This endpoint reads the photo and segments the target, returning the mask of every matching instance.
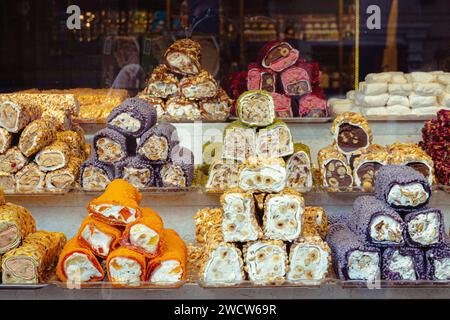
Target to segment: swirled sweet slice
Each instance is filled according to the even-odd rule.
[[[259,55],[259,60],[264,68],[269,68],[276,72],[280,72],[293,65],[298,61],[299,57],[299,51],[286,42],[276,40],[269,42],[260,50]]]
[[[53,191],[58,191],[67,190],[74,185],[76,181],[80,171],[80,167],[82,163],[82,159],[75,157],[71,157],[66,167],[47,173],[45,180],[45,185],[46,189]]]
[[[16,175],[16,192],[40,192],[44,190],[45,186],[45,180],[46,174],[40,170],[39,170],[38,166],[34,163],[30,163],[20,170]]]
[[[201,279],[207,284],[212,285],[233,285],[238,284],[244,281],[245,277],[241,250],[234,244],[222,242],[223,243],[216,243],[209,246],[205,249],[207,251],[201,262],[200,275]]]
[[[48,117],[44,117],[30,123],[30,124],[25,127],[20,136],[18,146],[21,151],[25,156],[29,157],[35,154],[41,150],[41,149],[50,144],[56,139],[56,132],[57,132],[54,118]]]
[[[0,169],[2,172],[11,173],[15,173],[22,169],[28,162],[28,160],[26,156],[22,153],[18,147],[12,147],[12,148],[8,150],[5,154],[0,155]]]
[[[17,133],[24,128],[30,123],[40,117],[42,113],[42,109],[35,102],[32,95],[14,94],[9,94],[5,95],[0,95],[0,126],[8,131],[8,132]]]
[[[184,75],[194,75],[199,73],[201,69],[200,61],[201,57],[201,47],[199,43],[187,38],[176,40],[172,45],[171,44],[164,54],[164,58],[166,66],[173,72]]]
[[[6,152],[11,146],[12,139],[13,135],[8,131],[4,128],[0,128],[0,154],[2,154]]]
[[[36,231],[36,224],[34,219],[30,212],[26,208],[10,203],[6,203],[0,206],[0,253],[2,254],[12,249],[17,248],[24,239],[30,234]]]
[[[203,120],[212,121],[225,121],[229,117],[233,101],[229,97],[225,91],[221,88],[219,88],[216,96],[210,98],[206,98],[199,101],[199,105],[201,110],[201,115]]]
[[[355,186],[360,187],[365,191],[370,192],[374,192],[375,181],[375,177],[378,171],[383,165],[387,165],[389,160],[389,155],[385,148],[374,144],[370,146],[354,159],[353,164],[353,177],[355,184]]]
[[[64,142],[59,140],[57,140],[49,145],[45,147],[40,151],[38,153],[35,158],[35,161],[38,165],[40,170],[45,172],[49,171],[53,171],[64,167],[68,164],[70,157],[70,146]]]
[[[16,189],[16,181],[15,176],[14,174],[1,171],[0,172],[0,186],[6,194],[7,193],[14,193]]]
[[[264,193],[279,192],[285,188],[286,184],[286,174],[285,163],[282,158],[261,158],[253,157],[248,159],[241,164],[239,170],[239,186],[242,190],[252,192],[260,192]]]
[[[303,66],[299,65],[295,65],[284,70],[281,74],[281,81],[283,88],[284,94],[291,96],[300,96],[312,92],[310,77],[308,72]]]
[[[274,101],[272,95],[268,92],[261,90],[250,90],[252,91],[247,91],[240,95],[237,101],[237,113],[240,120],[243,123],[250,126],[264,127],[269,125],[273,123],[275,119],[275,106]]]

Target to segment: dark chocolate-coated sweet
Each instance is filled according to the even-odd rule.
[[[117,178],[121,178],[133,184],[137,188],[153,187],[155,183],[155,179],[154,170],[150,161],[139,155],[128,157],[116,164],[116,174]],[[131,169],[137,169],[138,172],[127,172]]]
[[[145,157],[150,161],[155,164],[159,164],[168,162],[171,153],[174,147],[179,144],[179,139],[176,128],[172,124],[168,123],[160,123],[147,131],[142,135],[137,146],[137,153]],[[159,139],[166,142],[162,142],[164,146],[156,142],[151,146],[147,144],[148,140],[153,137],[157,137],[162,139]],[[162,147],[167,149],[165,150],[155,150],[156,147]]]
[[[423,250],[413,248],[403,247],[390,247],[383,252],[382,261],[382,280],[406,280],[410,281],[426,279],[426,268]],[[410,260],[409,269],[405,262],[402,263],[398,261],[401,258]]]

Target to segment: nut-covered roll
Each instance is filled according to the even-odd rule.
[[[183,78],[183,79],[180,83],[180,87],[181,93],[184,97],[190,100],[199,100],[209,98],[216,96],[218,89],[218,84],[209,72],[203,69],[199,74]]]
[[[75,125],[72,125],[71,131],[73,131],[77,133],[80,139],[81,143],[81,144],[85,144],[85,132],[83,128],[78,124],[73,124]]]
[[[252,194],[242,192],[238,189],[233,189],[226,192],[221,196],[220,200],[223,208],[222,229],[224,241],[229,242],[244,242],[258,239],[262,236],[262,232],[257,222],[254,199]]]
[[[417,210],[408,214],[403,218],[406,224],[405,233],[405,241],[409,246],[422,248],[442,246],[443,243],[447,235],[445,233],[443,216],[439,209],[430,208],[430,209]]]
[[[450,248],[446,247],[440,248],[433,248],[426,251],[426,255],[427,275],[429,280],[450,280]]]
[[[45,180],[45,186],[47,190],[54,191],[59,191],[66,190],[73,186],[77,179],[79,175],[80,171],[80,167],[83,161],[79,158],[75,157],[70,157],[69,161],[66,167],[47,173]]]
[[[367,148],[372,142],[372,131],[367,121],[361,114],[348,112],[349,113],[344,113],[336,117],[331,128],[331,133],[334,138],[334,143],[339,151],[347,155],[353,154],[359,150]]]
[[[253,90],[251,91],[247,91],[240,95],[237,101],[237,114],[241,122],[247,125],[252,126],[263,127],[269,125],[273,123],[275,119],[275,106],[274,101],[272,95],[268,92],[261,90]]]
[[[197,242],[203,245],[209,245],[213,243],[218,243],[223,242],[222,222],[223,216],[223,210],[220,208],[205,208],[197,211],[194,217],[195,225],[195,230],[196,238]]]
[[[84,162],[81,166],[80,171],[80,187],[85,190],[92,191],[100,191],[104,190],[109,183],[115,178],[115,170],[113,166],[106,164],[95,159],[89,159]]]
[[[290,129],[282,120],[276,119],[274,123],[258,131],[256,137],[256,153],[258,157],[273,157],[271,158],[283,157],[291,155],[294,151],[294,145],[293,140]]]
[[[378,173],[375,180],[375,193],[377,198],[385,202],[390,206],[397,211],[408,212],[425,207],[428,203],[431,195],[431,188],[424,176],[412,168],[406,166],[392,165],[382,166]]]
[[[174,42],[166,51],[164,55],[165,63],[169,69],[173,72],[184,75],[194,75],[199,73],[201,69],[200,63],[201,55],[201,47],[199,43],[190,39],[186,38],[184,39],[180,39]]]
[[[190,121],[197,120],[201,120],[201,112],[197,103],[186,98],[181,96],[177,97],[171,98],[166,102],[166,112],[168,117],[173,120],[178,121],[184,121],[188,120]]]
[[[294,150],[293,154],[289,157],[286,163],[287,177],[287,187],[288,187],[300,192],[309,191],[313,186],[313,175],[312,171],[310,150],[308,146],[302,143],[294,143]]]
[[[201,262],[200,278],[207,284],[214,285],[234,285],[243,282],[245,278],[242,256],[242,252],[235,244],[229,243],[214,243],[206,248],[206,253]]]
[[[38,231],[28,235],[23,242],[22,246],[7,252],[2,258],[2,280],[3,284],[25,284],[23,283],[33,284],[42,283],[49,272],[55,265],[62,250],[66,242],[66,237],[64,233],[43,231]]]
[[[352,213],[352,218],[349,224],[351,229],[359,236],[361,240],[370,244],[371,245],[379,247],[396,245],[396,246],[400,246],[404,244],[403,233],[406,225],[400,215],[382,201],[372,196],[361,196],[354,201]]]
[[[12,148],[8,150],[5,154],[1,155],[0,156],[0,169],[2,172],[11,173],[15,173],[20,170],[28,163],[28,159],[23,154],[18,147],[12,147]]]
[[[35,161],[38,165],[40,170],[45,172],[52,171],[65,167],[68,163],[70,158],[71,150],[70,152],[71,147],[64,142],[60,140],[55,140],[53,143],[45,147],[40,151],[38,153],[35,158]]]
[[[120,133],[108,128],[106,128],[99,131],[95,134],[93,139],[94,155],[96,159],[105,163],[113,164],[122,160],[128,155],[128,142],[126,137]]]
[[[291,46],[289,43],[276,40],[269,42],[260,50],[259,55],[259,60],[264,68],[269,68],[276,72],[280,72],[295,64],[299,58],[299,51]]]
[[[424,253],[419,249],[404,247],[391,247],[384,250],[382,257],[382,280],[400,280],[413,281],[426,279],[426,271]]]
[[[6,152],[11,146],[12,139],[13,135],[10,132],[3,128],[0,128],[0,154],[2,154]]]
[[[137,153],[143,156],[153,163],[164,163],[168,161],[173,148],[179,144],[179,139],[176,128],[172,124],[166,123],[160,123],[150,129],[141,136],[139,143],[137,147]]]
[[[65,131],[58,131],[57,134],[57,140],[63,142],[69,146],[70,156],[72,156],[80,158],[82,157],[81,152],[82,142],[81,138],[77,132],[71,130],[67,130]]]
[[[31,233],[36,232],[36,224],[34,219],[30,212],[25,208],[21,206],[10,203],[7,203],[0,206],[0,253],[2,254],[10,250],[18,247],[23,239]]]
[[[222,88],[219,88],[217,95],[211,98],[202,99],[199,104],[201,111],[201,116],[203,120],[210,121],[225,121],[229,117],[231,108],[233,102]]]
[[[328,221],[327,216],[325,210],[321,207],[305,207],[304,212],[302,218],[302,230],[301,232],[302,236],[310,236],[319,235],[323,239],[325,239],[329,229]]]
[[[208,177],[205,187],[208,192],[220,192],[228,190],[234,188],[238,187],[239,173],[239,166],[236,162],[218,159],[217,159],[212,162],[209,168]]]
[[[52,143],[56,138],[56,128],[55,123],[53,118],[45,117],[47,118],[41,118],[30,123],[21,133],[18,146],[19,148],[25,156],[29,157],[35,154],[43,148],[48,145]]]
[[[322,183],[323,187],[331,191],[335,191],[346,190],[351,188],[353,184],[353,180],[351,168],[348,164],[347,160],[336,148],[332,146],[328,146],[319,150],[318,155],[318,160]]]
[[[44,190],[45,184],[45,180],[46,174],[39,169],[35,163],[30,163],[20,170],[16,175],[16,192],[40,192]]]
[[[139,286],[141,282],[145,281],[145,278],[147,263],[145,256],[137,252],[124,247],[121,247],[111,252],[106,261],[108,279],[115,287],[132,286]]]
[[[266,68],[261,68],[257,63],[253,63],[248,66],[247,81],[247,90],[264,90],[268,92],[275,92],[277,88],[277,80],[276,73],[270,69]]]
[[[311,88],[310,77],[308,72],[303,66],[297,65],[284,70],[281,74],[281,81],[283,88],[284,94],[291,96],[299,96],[312,92]]]
[[[389,160],[389,155],[387,151],[383,147],[376,145],[371,145],[355,158],[353,164],[353,177],[355,186],[360,187],[365,191],[369,192],[373,192],[375,183],[375,177],[378,171],[383,165],[387,165]]]
[[[248,159],[241,164],[239,170],[239,187],[245,191],[266,193],[279,192],[285,188],[286,184],[286,174],[285,163],[282,158],[261,158],[253,157]]]
[[[256,143],[256,130],[247,126],[239,121],[234,121],[227,126],[224,131],[223,144],[223,151],[222,158],[229,160],[236,160],[241,162],[250,157],[256,156],[256,151],[255,147]]]
[[[15,176],[13,173],[9,173],[1,171],[0,172],[0,186],[5,193],[14,193],[15,191],[16,185],[16,181]]]
[[[245,269],[247,272],[250,280],[258,284],[267,284],[284,280],[285,275],[288,267],[288,259],[286,251],[286,246],[282,241],[272,240],[265,241],[248,242],[244,247],[244,253]]]
[[[178,146],[171,150],[170,158],[170,162],[160,165],[156,179],[157,186],[162,187],[172,187],[183,188],[188,187],[191,185],[194,178],[194,156],[191,150],[184,147]]]
[[[166,113],[165,103],[163,99],[149,96],[141,94],[138,97],[148,102],[150,107],[156,110],[157,116],[158,121],[163,120],[165,119]]]
[[[327,243],[322,240],[319,236],[308,236],[304,237],[301,237],[292,244],[289,255],[289,269],[286,276],[287,280],[292,282],[308,284],[323,280],[327,277],[331,268],[331,251]]]
[[[304,200],[300,193],[293,190],[284,190],[286,191],[276,194],[270,194],[265,198],[264,207],[264,234],[265,238],[273,240],[293,241],[301,235],[302,225],[302,218],[304,211]]]
[[[128,98],[113,110],[112,110],[107,119],[107,127],[114,130],[118,131],[126,136],[136,137],[140,137],[143,133],[156,124],[157,118],[157,114],[155,109],[151,107],[147,101],[139,98]]]
[[[69,130],[72,126],[72,115],[70,111],[71,110],[65,109],[63,110],[47,110],[42,113],[42,117],[47,117],[52,118],[57,129],[58,130]]]
[[[166,65],[162,64],[154,68],[147,82],[147,86],[145,90],[145,94],[153,97],[165,99],[176,96],[178,96],[180,92],[179,87],[179,83],[178,79],[175,75],[171,74],[169,70]]]
[[[41,108],[35,102],[31,95],[12,94],[8,95],[0,95],[0,126],[10,132],[17,133],[31,122],[37,119],[41,116],[42,112]]]
[[[128,157],[121,161],[116,164],[117,178],[121,178],[130,183],[138,189],[142,189],[154,186],[155,184],[155,179],[154,170],[151,164],[151,162],[144,158],[139,155]]]

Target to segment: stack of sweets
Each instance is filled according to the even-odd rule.
[[[107,118],[107,128],[98,131],[93,137],[93,156],[82,164],[80,172],[80,185],[83,190],[103,190],[114,178],[121,178],[133,184],[136,188],[143,189],[151,187],[168,187],[185,188],[191,185],[194,174],[194,160],[192,152],[179,144],[179,138],[175,127],[168,123],[156,124],[157,118],[157,112],[147,101],[139,98],[129,98],[113,110]]]
[[[87,208],[89,214],[82,223],[75,237],[69,240],[59,256],[57,268],[57,276],[61,281],[75,284],[102,281],[107,273],[108,281],[115,286],[138,286],[145,282],[161,285],[176,285],[185,280],[186,272],[186,246],[178,234],[173,229],[165,229],[163,221],[153,209],[140,207],[141,195],[139,191],[129,183],[121,179],[116,179],[110,183],[103,194],[90,202]]]
[[[431,194],[430,183],[418,172],[409,166],[391,165],[386,165],[379,170],[375,183],[375,196],[361,196],[354,201],[352,215],[336,217],[331,225],[326,239],[332,249],[335,271],[341,280],[350,280],[371,281],[378,279],[403,282],[421,280],[446,281],[450,280],[450,248],[444,225],[444,219],[441,210],[427,207]]]
[[[430,155],[434,163],[435,175],[440,184],[446,186],[450,186],[450,164],[449,166],[450,158],[450,110],[440,110],[437,115],[437,118],[426,122],[422,131],[422,137],[423,141],[420,142],[420,146]]]
[[[147,87],[143,92],[139,94],[139,97],[148,101],[152,107],[156,109],[159,121],[163,120],[174,121],[192,121],[196,120],[217,121],[225,121],[229,115],[232,101],[208,71],[202,69],[200,64],[201,54],[201,49],[200,44],[190,39],[182,39],[174,42],[167,50],[164,55],[165,64],[161,64],[154,69],[147,82]]]
[[[228,191],[221,196],[221,208],[199,210],[195,216],[197,242],[201,245],[201,254],[195,253],[198,266],[199,277],[207,286],[228,285],[235,285],[248,280],[254,284],[262,285],[285,282],[310,285],[320,283],[328,276],[331,265],[331,251],[324,239],[328,230],[327,218],[324,209],[317,207],[305,207],[303,197],[291,188],[278,193],[255,193],[250,190],[236,188]]]
[[[84,131],[80,126],[72,124],[72,117],[78,116],[78,103],[74,95],[64,94],[19,93],[0,95],[0,186],[8,193],[21,192],[62,191],[66,190],[74,185],[78,177],[81,163],[89,156],[90,146],[84,142]]]

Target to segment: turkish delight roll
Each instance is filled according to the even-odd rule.
[[[273,157],[271,158],[283,157],[291,155],[294,151],[294,145],[293,140],[290,129],[282,120],[276,119],[274,123],[258,131],[256,137],[256,153],[258,157]]]
[[[282,158],[262,158],[252,157],[243,162],[240,166],[239,171],[239,187],[245,191],[266,193],[279,192],[285,188],[286,184],[286,174],[285,163]]]
[[[98,260],[91,250],[82,247],[77,238],[75,237],[66,243],[59,257],[59,258],[56,270],[56,274],[59,280],[63,282],[81,283],[82,282],[94,282],[103,280],[105,276],[105,273]]]
[[[157,118],[157,113],[155,109],[150,107],[150,104],[145,100],[138,98],[128,98],[121,104],[111,111],[107,119],[107,127],[117,131],[126,136],[136,137],[140,137],[143,133],[156,124]]]
[[[99,131],[95,134],[93,139],[94,155],[96,159],[105,163],[113,164],[122,160],[128,155],[128,145],[126,137],[120,133],[114,130],[106,128]]]
[[[433,248],[426,251],[426,255],[427,275],[429,280],[450,280],[450,247],[443,247],[441,248]]]
[[[334,142],[338,150],[346,155],[350,155],[360,150],[368,147],[372,142],[372,132],[366,119],[360,113],[344,113],[344,114],[337,116],[332,125],[331,132],[334,138]]]
[[[313,176],[311,162],[310,150],[308,146],[302,143],[294,143],[294,152],[288,159],[286,163],[287,177],[287,187],[291,188],[300,192],[307,191],[311,189],[313,185]]]
[[[149,258],[153,258],[157,256],[161,253],[161,248],[162,244],[165,240],[163,236],[163,232],[164,226],[161,217],[153,210],[149,208],[142,208],[142,217],[129,224],[128,223],[122,236],[121,245],[138,252]]]
[[[38,231],[28,235],[23,241],[22,245],[15,249],[8,251],[2,258],[2,284],[33,284],[42,283],[48,274],[58,261],[58,258],[66,242],[66,237],[64,233],[43,231]]]
[[[53,118],[45,117],[47,118],[41,118],[30,123],[21,133],[18,145],[19,148],[25,156],[29,157],[35,154],[43,148],[48,145],[52,143],[56,138],[56,127]]]
[[[325,239],[328,233],[329,227],[328,221],[326,213],[324,209],[320,207],[305,207],[304,212],[302,216],[302,227],[301,236],[312,236],[319,235],[323,239]]]
[[[89,159],[84,162],[81,166],[80,171],[80,187],[85,190],[92,191],[99,191],[104,190],[109,183],[113,180],[115,176],[114,167],[105,163],[99,161],[95,159]]]
[[[265,198],[264,207],[264,234],[267,239],[288,241],[292,241],[300,236],[302,228],[302,218],[304,211],[304,200],[300,193],[293,190],[286,190],[277,194],[270,194]]]
[[[55,191],[59,191],[66,190],[73,186],[79,175],[80,169],[82,162],[80,158],[75,157],[71,157],[66,167],[47,173],[45,180],[45,186],[48,190]]]
[[[187,248],[184,242],[177,232],[171,229],[163,229],[163,241],[161,255],[149,261],[148,265],[146,278],[150,283],[161,284],[175,284],[181,281],[184,281],[186,277],[187,253]]]
[[[404,218],[406,225],[404,236],[407,244],[412,247],[424,248],[441,246],[444,241],[446,236],[444,228],[444,222],[442,214],[439,209],[430,208],[430,209],[417,210],[407,214]]]
[[[38,192],[43,191],[45,185],[45,180],[46,174],[40,170],[39,170],[38,166],[34,163],[30,163],[23,168],[18,172],[16,174],[16,192]]]
[[[428,204],[431,193],[430,185],[423,175],[412,168],[406,166],[394,165],[388,165],[380,168],[375,179],[375,194],[377,198],[385,202],[397,211],[404,212],[408,212],[422,208]]]
[[[314,118],[323,117],[327,117],[329,114],[326,98],[323,96],[313,92],[314,93],[308,93],[300,97],[297,102],[298,106],[298,111],[299,117],[309,117]]]
[[[152,108],[156,110],[157,116],[158,121],[163,120],[164,120],[166,114],[165,103],[163,99],[149,96],[141,94],[137,96],[139,97],[139,98],[144,100],[147,101],[151,109]]]
[[[190,39],[186,38],[184,39],[180,39],[174,42],[166,51],[164,55],[165,63],[169,69],[173,72],[184,75],[194,75],[199,73],[201,69],[200,63],[201,55],[201,47],[199,43]]]
[[[18,147],[12,147],[12,148],[8,150],[5,154],[1,155],[0,156],[0,169],[2,172],[11,173],[15,173],[23,168],[28,162],[28,160],[26,156],[22,153]]]
[[[281,81],[283,88],[284,94],[291,96],[300,96],[312,92],[310,77],[307,70],[301,66],[296,66],[296,65],[284,70],[281,74]]]
[[[139,155],[128,157],[121,161],[116,164],[117,178],[123,179],[127,181],[137,188],[142,189],[154,186],[155,182],[154,175],[154,170],[151,164],[151,162]]]
[[[256,129],[248,127],[240,121],[234,121],[227,126],[224,131],[223,144],[223,151],[222,158],[229,160],[236,160],[241,162],[248,158],[256,155]]]
[[[274,101],[271,94],[265,91],[261,90],[254,90],[250,91],[247,91],[240,95],[237,101],[237,114],[241,122],[247,125],[251,126],[264,127],[273,123],[275,119],[275,106]]]
[[[369,192],[373,192],[375,184],[375,177],[378,171],[383,165],[387,165],[389,160],[389,156],[388,152],[384,148],[380,146],[380,149],[374,148],[372,147],[377,145],[371,145],[355,158],[353,164],[353,177],[355,184],[355,186],[360,187],[365,191]]]
[[[122,232],[119,228],[110,225],[104,222],[94,219],[88,215],[83,221],[77,233],[78,242],[80,246],[89,250],[97,256],[101,258],[106,258],[110,252],[116,249],[120,244]]]
[[[171,151],[170,158],[170,162],[160,165],[156,179],[157,186],[162,187],[170,187],[185,188],[190,186],[194,178],[194,157],[192,151],[184,147],[177,146]]]
[[[173,148],[179,144],[179,139],[176,128],[172,124],[166,123],[160,123],[149,130],[142,135],[140,139],[139,143],[137,147],[137,153],[143,156],[149,160],[153,163],[164,163],[168,161]]]
[[[26,238],[27,235],[36,231],[36,224],[34,219],[30,212],[25,208],[21,206],[10,203],[7,203],[0,206],[0,253],[2,254],[19,246],[22,240]]]
[[[277,117],[284,118],[288,118],[293,117],[293,112],[291,104],[291,97],[287,96],[287,95],[274,92],[271,93],[271,94],[274,101],[275,109],[275,114]]]
[[[231,108],[233,102],[222,88],[219,88],[217,95],[211,98],[202,99],[199,104],[201,110],[202,120],[219,121],[225,121],[230,114]]]
[[[40,170],[45,172],[52,171],[65,167],[69,161],[71,150],[70,152],[71,147],[64,142],[60,140],[55,140],[53,143],[45,147],[40,151],[38,153],[35,158],[35,161],[38,165]]]
[[[221,192],[230,189],[238,187],[239,174],[237,162],[218,159],[213,161],[209,168],[208,179],[206,183],[205,187],[208,192]]]
[[[251,193],[242,192],[238,189],[232,189],[223,194],[220,199],[223,210],[222,229],[224,241],[229,242],[242,242],[256,240],[262,236],[262,232],[257,222],[254,199]]]
[[[180,87],[181,93],[184,97],[190,100],[199,100],[216,96],[218,89],[218,84],[209,72],[203,69],[199,74],[183,78],[183,79],[180,83]]]
[[[223,212],[222,208],[205,208],[197,211],[194,217],[195,225],[195,229],[196,239],[198,243],[208,245],[214,243],[218,243],[223,242],[222,222],[223,216]]]
[[[109,254],[106,263],[108,278],[112,285],[117,287],[134,286],[139,286],[141,282],[145,281],[145,276],[147,264],[145,256],[140,253],[124,247],[120,247]]]
[[[327,277],[331,268],[331,251],[327,243],[322,240],[319,236],[307,236],[305,237],[301,237],[292,244],[289,255],[289,269],[286,276],[287,280],[296,283],[314,283],[318,281],[323,280]]]
[[[223,243],[213,243],[206,248],[207,252],[201,262],[200,275],[201,279],[207,284],[226,285],[234,285],[243,282],[245,279],[244,269],[241,250],[234,244],[221,242]]]
[[[105,192],[100,196],[89,203],[87,209],[90,214],[96,219],[114,225],[124,226],[136,220],[142,216],[142,213],[139,204],[142,199],[142,195],[134,186],[122,179],[115,179],[107,186]]]
[[[326,240],[332,251],[333,257],[333,261],[336,273],[341,280],[373,280],[378,278],[380,274],[381,261],[381,257],[379,248],[370,246],[365,243],[343,223],[334,223],[330,228]]]
[[[284,280],[284,278],[288,268],[288,259],[286,251],[286,246],[282,241],[276,240],[267,240],[265,241],[260,241],[250,242],[245,245],[243,254],[245,262],[245,269],[248,274],[250,280],[258,284],[266,284]]]
[[[81,158],[81,153],[82,141],[80,136],[75,131],[69,130],[65,130],[67,131],[58,131],[57,134],[57,140],[62,142],[66,144],[70,147],[69,150],[70,156]]]
[[[0,128],[0,154],[4,154],[11,146],[12,139],[13,135],[10,132],[3,128]]]
[[[348,164],[347,159],[333,146],[329,146],[319,150],[318,155],[318,160],[322,183],[323,187],[331,191],[347,190],[351,188],[353,184],[353,180],[351,168]]]
[[[0,172],[0,186],[5,193],[14,193],[16,186],[16,181],[15,176],[13,173],[9,173],[1,171]]]
[[[42,112],[41,108],[35,102],[31,95],[23,95],[21,98],[21,94],[13,94],[9,95],[0,95],[0,126],[10,132],[17,133],[31,122],[37,119],[41,116]]]
[[[253,63],[248,66],[247,81],[247,90],[263,90],[269,92],[275,92],[277,88],[277,81],[276,73],[270,69],[266,68],[261,68],[257,63]]]
[[[291,46],[289,43],[275,40],[270,42],[269,42],[260,50],[259,54],[259,58],[263,67],[268,68],[276,72],[280,72],[295,64],[299,57],[299,51]]]
[[[404,247],[391,247],[384,250],[382,257],[382,280],[402,280],[413,281],[426,279],[426,269],[424,255],[423,251],[419,249]]]
[[[178,121],[184,121],[188,120],[190,121],[197,120],[201,120],[201,112],[197,103],[186,98],[181,96],[177,97],[171,98],[166,102],[166,111],[169,118]]]
[[[145,93],[153,97],[165,99],[179,95],[180,91],[178,78],[170,72],[167,66],[162,64],[154,68],[147,82],[147,86],[145,90]]]
[[[375,246],[383,246],[402,245],[404,244],[403,233],[405,225],[400,215],[382,201],[372,196],[360,196],[354,201],[352,215],[354,217],[351,221],[350,228],[359,236],[361,240]]]

